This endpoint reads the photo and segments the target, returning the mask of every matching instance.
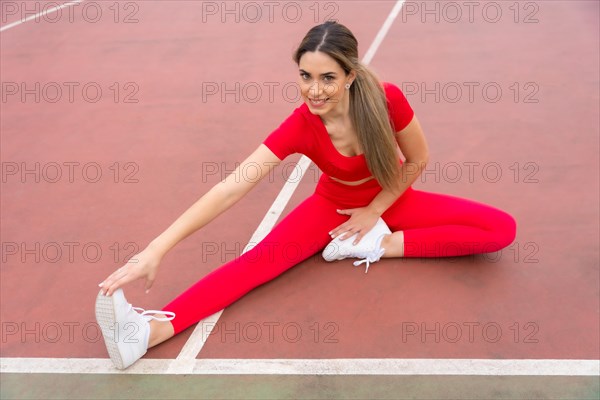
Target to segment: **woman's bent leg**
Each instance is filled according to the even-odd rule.
[[[382,216],[392,231],[403,231],[404,239],[403,257],[441,257],[465,255],[498,251],[512,243],[516,234],[516,223],[513,217],[503,211],[488,205],[465,199],[448,195],[428,192],[413,189],[408,191],[393,204]]]
[[[325,246],[331,239],[328,233],[331,229],[343,222],[347,218],[335,212],[336,204],[318,195],[314,194],[299,205],[277,224],[269,234],[253,248],[208,274],[168,304],[162,309],[174,312],[176,316],[171,322],[174,330],[173,334],[177,334],[198,321],[223,309],[256,287],[273,279],[290,268],[313,255]]]

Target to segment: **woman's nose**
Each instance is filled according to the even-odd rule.
[[[319,97],[321,92],[322,92],[322,89],[318,83],[317,81],[310,85],[309,92],[313,97]]]

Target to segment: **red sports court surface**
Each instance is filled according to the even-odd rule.
[[[598,398],[599,344],[599,77],[598,2],[592,1],[478,2],[471,6],[458,2],[256,2],[143,1],[118,3],[85,1],[51,11],[58,3],[1,1],[1,113],[2,196],[1,343],[2,398],[373,398]],[[95,323],[93,308],[98,283],[143,247],[249,154],[300,103],[294,90],[296,67],[290,55],[309,28],[331,16],[350,28],[358,39],[361,55],[382,79],[400,85],[420,120],[430,146],[430,165],[414,187],[470,198],[507,210],[518,220],[518,235],[512,246],[495,254],[445,259],[385,259],[372,266],[367,275],[348,260],[327,264],[317,255],[255,290],[217,315],[149,351],[142,360],[124,373],[113,369]],[[300,181],[299,156],[291,157],[232,209],[180,244],[165,257],[151,294],[144,295],[140,281],[126,287],[127,299],[137,306],[157,310],[194,282],[236,255],[313,191],[320,172],[311,164]]]

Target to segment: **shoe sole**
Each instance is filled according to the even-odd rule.
[[[123,362],[115,336],[117,330],[116,317],[112,297],[106,296],[99,293],[96,300],[95,311],[97,321],[101,329],[106,347],[110,358],[117,369],[124,369]]]

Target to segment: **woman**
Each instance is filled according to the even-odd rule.
[[[126,368],[146,353],[147,349],[164,341],[204,318],[221,310],[254,288],[273,279],[291,267],[320,251],[327,262],[350,257],[363,258],[354,265],[366,263],[366,267],[384,257],[441,257],[498,251],[514,241],[516,227],[514,219],[505,212],[486,205],[455,197],[415,190],[411,186],[428,162],[428,148],[420,125],[405,97],[395,84],[378,81],[377,77],[358,60],[357,40],[346,27],[334,21],[329,21],[311,28],[294,54],[294,59],[299,67],[299,83],[304,103],[293,111],[233,173],[213,187],[131,261],[113,273],[102,284],[96,303],[96,315],[111,359],[117,368]],[[323,172],[314,193],[292,211],[255,247],[205,276],[160,311],[144,311],[140,313],[126,301],[121,287],[135,279],[145,278],[147,291],[152,285],[162,258],[176,244],[211,221],[234,204],[253,188],[260,179],[251,182],[235,178],[247,165],[260,166],[260,178],[267,176],[272,169],[292,152],[306,154]],[[293,243],[298,254],[292,258],[283,252],[285,245]],[[399,149],[406,159],[402,163]]]

